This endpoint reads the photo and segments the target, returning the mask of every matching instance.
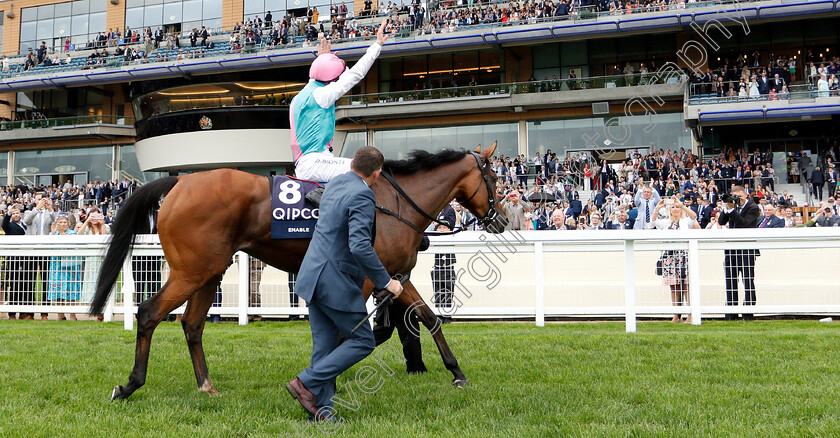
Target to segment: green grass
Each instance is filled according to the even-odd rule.
[[[461,390],[450,386],[451,374],[445,370],[430,339],[423,339],[424,358],[430,372],[424,375],[406,375],[401,367],[393,376],[384,375],[381,389],[370,395],[356,390],[359,410],[339,409],[345,420],[336,436],[369,437],[590,437],[755,436],[759,437],[840,436],[840,360],[840,325],[803,321],[756,321],[747,323],[706,322],[700,327],[658,322],[641,323],[637,334],[625,334],[621,323],[552,324],[538,329],[531,323],[469,323],[444,326],[444,330],[471,384]],[[155,333],[147,383],[127,401],[109,402],[111,387],[124,383],[133,363],[134,333],[122,330],[122,323],[11,321],[0,321],[0,436],[183,436],[218,437],[295,435],[295,427],[305,427],[304,412],[286,393],[283,385],[307,365],[311,345],[307,323],[262,322],[243,327],[232,324],[208,325],[204,339],[211,375],[222,396],[212,397],[198,392],[180,325],[165,322]],[[337,381],[341,388],[352,375],[348,372]],[[312,427],[308,436],[329,436]],[[394,369],[402,366],[394,359],[388,359]],[[369,357],[362,365],[377,365]]]

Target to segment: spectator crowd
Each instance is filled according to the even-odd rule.
[[[69,180],[63,184],[34,187],[23,184],[0,189],[0,212],[3,216],[2,234],[7,235],[100,235],[109,234],[109,229],[117,211],[134,186],[134,182],[125,179],[121,181],[93,181],[81,184],[75,184]],[[90,302],[93,296],[96,279],[100,269],[98,258],[68,255],[56,256],[26,256],[8,255],[1,259],[0,302],[11,304],[44,304],[67,305]],[[33,319],[35,314],[23,313],[17,315],[10,313],[10,318]],[[65,320],[65,315],[59,312],[58,319]],[[41,319],[46,320],[48,315],[42,312]],[[76,320],[75,314],[70,314],[70,320]]]
[[[718,155],[703,159],[682,148],[677,151],[660,149],[645,155],[635,151],[620,163],[597,162],[586,152],[568,153],[563,157],[548,151],[529,159],[522,155],[511,157],[500,156],[493,159],[492,167],[498,178],[497,194],[509,220],[508,228],[521,230],[638,229],[656,229],[656,220],[668,218],[671,206],[684,207],[694,222],[687,228],[727,228],[718,223],[724,196],[737,187],[742,187],[759,207],[762,217],[768,214],[781,219],[772,223],[772,227],[817,226],[833,225],[839,218],[827,222],[819,218],[840,213],[835,202],[838,180],[834,165],[836,145],[824,155],[824,169],[806,153],[786,154],[787,175],[777,175],[773,163],[773,154],[769,152],[726,149]],[[812,218],[802,216],[793,195],[784,190],[776,191],[776,183],[798,183],[802,177],[808,182],[815,203],[821,206]],[[458,216],[451,218],[456,229],[466,222],[457,208]],[[584,204],[581,198],[581,190],[593,194]],[[761,217],[755,225],[761,226]],[[823,202],[823,190],[827,196]]]

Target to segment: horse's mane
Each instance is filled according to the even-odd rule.
[[[415,150],[409,153],[409,158],[402,160],[386,160],[382,169],[395,174],[411,175],[420,171],[433,169],[445,164],[457,161],[466,156],[469,152],[465,150],[457,150],[445,149],[433,154],[423,150]]]

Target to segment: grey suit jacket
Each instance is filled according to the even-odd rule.
[[[56,217],[56,213],[44,209],[42,214],[39,219],[39,210],[27,210],[23,216],[22,221],[26,226],[26,235],[46,235],[50,234],[50,229],[52,224]]]
[[[327,185],[321,201],[318,221],[310,244],[298,274],[295,292],[308,303],[315,301],[330,308],[343,311],[365,313],[366,309],[362,293],[362,287],[366,276],[371,279],[376,288],[383,289],[390,283],[390,276],[378,258],[372,245],[372,231],[375,215],[375,195],[357,173],[349,172],[334,178]]]

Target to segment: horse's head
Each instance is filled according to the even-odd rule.
[[[486,231],[493,233],[502,233],[507,225],[507,220],[497,207],[496,184],[497,178],[490,165],[490,160],[497,146],[497,141],[492,146],[482,151],[480,145],[469,154],[475,159],[476,164],[475,168],[469,172],[462,182],[464,189],[456,199],[479,219]]]

